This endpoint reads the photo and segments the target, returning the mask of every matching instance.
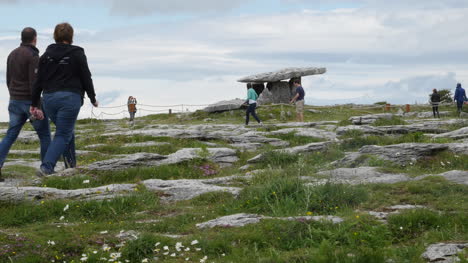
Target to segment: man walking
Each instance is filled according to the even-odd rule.
[[[464,102],[467,101],[467,98],[465,90],[462,87],[460,83],[458,83],[456,89],[455,93],[454,100],[457,104],[457,111],[459,115],[461,114]]]
[[[438,89],[433,89],[433,92],[430,97],[430,101],[432,106],[434,118],[440,118],[439,110],[439,106],[441,99],[440,95],[437,90]]]
[[[0,182],[4,180],[1,175],[1,168],[2,168],[8,153],[12,145],[16,140],[24,124],[29,119],[32,125],[39,137],[40,141],[41,160],[43,159],[51,140],[49,124],[47,118],[44,117],[42,111],[38,110],[35,117],[30,115],[30,108],[32,101],[32,89],[37,73],[39,57],[39,50],[36,48],[37,36],[35,29],[28,27],[21,32],[21,45],[10,53],[7,60],[7,66],[6,79],[10,97],[8,109],[9,115],[9,127],[7,132],[0,144]]]
[[[296,89],[296,94],[293,98],[290,103],[295,103],[296,105],[296,117],[298,122],[304,122],[304,114],[303,116],[304,108],[304,102],[305,92],[302,86],[301,85],[300,80],[296,79],[293,82],[293,84]]]

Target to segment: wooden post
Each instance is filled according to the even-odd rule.
[[[411,109],[410,108],[410,104],[406,104],[406,112],[409,113]]]
[[[392,104],[386,104],[385,107],[385,111],[390,111],[391,105]]]
[[[172,113],[172,109],[169,109],[169,115],[173,114]]]

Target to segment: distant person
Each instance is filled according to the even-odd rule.
[[[431,94],[430,99],[433,111],[434,118],[440,118],[439,110],[439,106],[441,99],[440,95],[437,90],[438,89],[433,89],[433,93]],[[436,115],[437,113],[437,117]]]
[[[293,84],[296,89],[296,94],[293,98],[290,103],[295,103],[296,107],[296,118],[298,122],[304,122],[304,114],[303,116],[304,108],[304,104],[305,92],[300,82],[300,80],[295,80],[294,79]]]
[[[129,121],[132,122],[134,121],[135,115],[137,111],[136,107],[137,101],[133,96],[129,96],[127,104],[130,117]]]
[[[38,110],[36,116],[32,116],[29,111],[32,101],[32,89],[36,76],[39,58],[39,51],[36,47],[37,39],[37,34],[35,29],[28,27],[22,30],[21,35],[21,42],[20,46],[11,52],[7,58],[6,79],[8,90],[9,90],[10,98],[8,109],[9,115],[9,127],[7,132],[0,144],[0,182],[3,182],[4,180],[1,174],[1,170],[12,145],[16,140],[24,124],[29,119],[39,138],[40,144],[41,160],[43,160],[48,147],[51,141],[50,128],[47,118],[44,118],[42,110]]]
[[[65,158],[66,167],[76,167],[75,140],[74,131],[77,118],[81,107],[83,103],[84,93],[86,92],[92,104],[96,107],[98,106],[91,75],[83,48],[72,45],[74,31],[71,25],[67,23],[61,23],[56,26],[54,32],[54,38],[56,43],[49,45],[46,51],[40,58],[37,80],[34,86],[32,97],[32,102],[31,113],[38,111],[39,102],[41,93],[43,93],[44,109],[47,115],[56,126],[56,130],[55,135],[43,160],[37,175],[42,176],[54,173],[54,169],[59,158],[63,154]]]
[[[464,102],[467,101],[467,98],[465,90],[462,87],[460,83],[458,83],[456,89],[455,93],[454,100],[457,104],[457,111],[459,115],[461,114]]]
[[[246,120],[245,125],[248,126],[250,117],[250,114],[254,117],[257,122],[262,125],[263,124],[256,114],[256,110],[257,104],[258,95],[254,89],[253,90],[253,85],[247,85],[247,90],[248,88],[247,95],[247,99],[244,104],[247,104],[248,106],[247,110],[246,111]]]

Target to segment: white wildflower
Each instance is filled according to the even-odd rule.
[[[82,261],[87,261],[88,259],[88,257],[86,256],[84,256],[79,259]]]
[[[64,212],[68,210],[69,208],[69,204],[67,204],[64,208],[63,210]]]
[[[184,250],[186,251],[190,251],[190,247],[188,247]]]
[[[175,246],[175,247],[177,251],[181,251],[181,247],[182,249],[184,247],[181,242],[177,242]]]
[[[443,166],[445,166],[445,163],[441,161],[440,164]]]
[[[403,227],[401,226],[398,228],[401,230],[403,230]]]
[[[94,252],[93,250],[93,254],[97,254],[99,252],[95,250]]]
[[[163,255],[168,255],[170,253],[168,252],[164,252]]]
[[[155,245],[156,248],[158,246],[162,243],[159,242],[158,241]]]
[[[169,247],[168,246],[164,246],[163,249],[165,250],[169,250]]]
[[[121,257],[121,253],[117,252],[113,253],[111,253],[110,256],[111,258],[116,259],[120,258]]]
[[[201,248],[195,248],[196,251],[201,251]]]
[[[201,260],[200,258],[200,263],[202,263],[207,262],[205,261],[209,258],[207,256],[203,257]]]
[[[90,180],[85,180],[84,179],[83,184],[89,184],[90,182]]]
[[[148,261],[148,259],[146,258],[141,261],[143,263],[147,263]]]
[[[48,240],[47,244],[50,246],[54,246],[56,243],[54,241]]]
[[[107,234],[108,233],[107,229],[106,231],[101,231],[100,234]]]
[[[176,253],[174,253],[169,256],[174,257],[176,256]]]
[[[189,258],[185,258],[185,261],[189,261],[191,259]]]
[[[110,251],[111,247],[110,247],[106,244],[104,244],[102,248],[103,251]]]
[[[225,257],[226,255],[227,254],[223,253],[222,256]]]
[[[199,243],[198,240],[193,240],[191,243],[191,245],[195,245]]]
[[[58,219],[61,221],[65,219],[65,218],[66,217],[62,216]]]

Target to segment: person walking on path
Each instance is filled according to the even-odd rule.
[[[245,104],[249,105],[246,111],[246,120],[245,125],[248,126],[250,117],[250,114],[254,117],[257,122],[262,125],[263,124],[257,115],[256,112],[257,103],[258,95],[254,89],[252,84],[248,84],[247,87],[248,91],[247,92],[247,99],[244,104]]]
[[[431,94],[430,99],[433,111],[434,118],[440,118],[439,110],[439,106],[441,99],[440,95],[437,91],[437,89],[433,89],[433,93]],[[436,115],[437,113],[437,117]]]
[[[132,122],[134,121],[135,115],[137,111],[136,107],[137,101],[133,96],[129,96],[127,104],[130,117],[129,121]]]
[[[56,43],[49,45],[46,51],[40,58],[37,80],[33,90],[31,112],[33,113],[38,110],[40,94],[43,93],[44,109],[47,115],[56,126],[56,130],[55,135],[43,160],[37,175],[42,176],[54,173],[54,169],[58,160],[63,153],[67,167],[76,167],[75,140],[74,131],[77,118],[84,99],[85,91],[94,107],[98,106],[90,71],[88,67],[87,59],[83,48],[72,45],[74,31],[71,25],[67,23],[61,23],[56,26],[54,32],[54,38]]]
[[[302,86],[301,85],[300,80],[295,80],[294,79],[293,84],[296,89],[296,94],[293,98],[290,103],[292,104],[295,103],[296,105],[296,118],[298,122],[304,122],[304,116],[303,111],[304,113],[304,104],[305,92]]]
[[[461,114],[464,102],[467,101],[467,98],[465,90],[462,87],[460,83],[458,83],[456,89],[455,93],[454,100],[457,104],[457,110],[459,116]]]
[[[40,142],[40,155],[42,161],[51,141],[50,128],[47,118],[44,118],[42,110],[38,110],[35,116],[32,116],[29,111],[32,101],[32,88],[36,77],[39,58],[39,51],[36,47],[37,39],[37,34],[34,28],[28,27],[22,30],[21,35],[21,45],[10,53],[7,59],[6,80],[10,98],[8,109],[9,115],[9,127],[7,132],[0,144],[0,182],[4,181],[1,174],[1,170],[12,145],[16,140],[22,128],[27,121],[29,119],[39,138]],[[36,106],[40,107],[39,102]]]

